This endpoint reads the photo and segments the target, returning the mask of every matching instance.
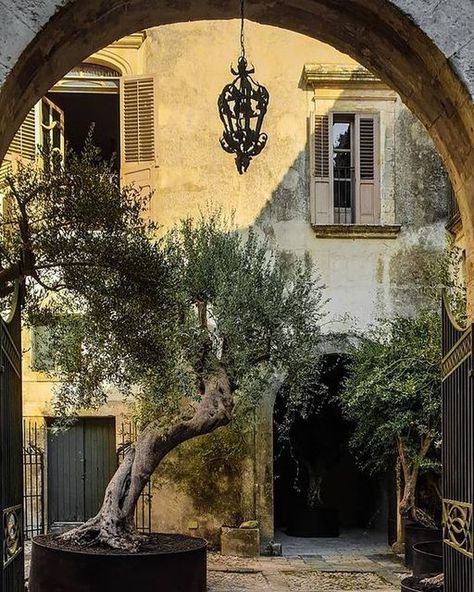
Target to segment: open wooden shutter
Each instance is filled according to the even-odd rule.
[[[312,223],[319,224],[331,224],[333,220],[333,203],[330,178],[330,125],[329,115],[313,114],[311,118],[312,160],[311,158],[312,178],[312,198],[311,219]]]
[[[51,150],[59,152],[60,154],[64,156],[65,147],[64,132],[64,111],[49,99],[45,97],[41,100],[40,141],[41,147],[45,147],[48,143]]]
[[[34,162],[37,152],[38,130],[38,120],[39,108],[37,103],[29,112],[14,137],[10,145],[3,161],[0,165],[0,211],[1,215],[6,216],[8,212],[9,199],[7,194],[6,179],[11,172],[15,172],[20,162]]]
[[[380,224],[380,218],[379,160],[378,155],[378,117],[374,114],[357,114],[356,118],[358,142],[357,169],[356,174],[356,223],[361,224]]]
[[[123,185],[135,185],[141,191],[144,196],[150,193],[152,186],[152,171],[156,164],[156,131],[155,82],[153,77],[127,77],[121,78],[120,106],[121,128],[121,177]]]
[[[33,161],[36,155],[37,139],[37,125],[38,109],[36,105],[29,112],[13,139],[8,150],[8,153],[18,159]]]

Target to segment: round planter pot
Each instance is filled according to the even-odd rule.
[[[415,544],[413,547],[413,576],[423,576],[424,574],[441,573],[443,570],[443,549],[441,541],[432,541]]]
[[[206,592],[207,582],[207,544],[206,540],[178,535],[150,535],[152,539],[161,542],[154,550],[151,545],[145,551],[134,554],[99,548],[80,550],[69,547],[65,544],[64,548],[50,536],[40,536],[33,539],[29,584],[29,592],[104,592],[109,589],[118,592],[129,592],[135,590],[141,592]]]
[[[442,533],[441,529],[436,529],[428,528],[417,523],[409,521],[407,521],[405,525],[405,566],[412,568],[413,566],[413,546],[418,543],[436,541],[442,541]]]
[[[330,508],[317,508],[309,510],[297,510],[292,512],[289,519],[286,534],[290,536],[301,537],[339,537],[339,532],[338,515],[337,510]]]
[[[401,592],[430,592],[430,589],[424,588],[421,587],[420,582],[423,578],[410,576],[403,579],[401,583]],[[435,592],[443,592],[443,588],[437,588]]]

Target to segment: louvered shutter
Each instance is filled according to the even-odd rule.
[[[330,171],[330,125],[329,115],[313,114],[311,118],[312,157],[311,161],[312,175],[312,203],[311,214],[312,222],[318,224],[328,224],[332,223],[333,215],[333,201],[331,192]]]
[[[8,157],[3,160],[3,161],[0,166],[0,192],[6,183],[6,179],[8,175],[11,171],[12,170],[12,166],[11,162],[8,158]]]
[[[156,164],[156,127],[155,84],[154,77],[125,77],[121,79],[121,178],[124,185],[135,185],[145,195],[150,193],[152,186],[152,171]]]
[[[15,157],[31,161],[35,159],[36,152],[37,138],[36,134],[37,130],[37,108],[35,105],[29,112],[24,121],[15,135],[9,148],[8,152],[15,155]]]
[[[358,144],[356,202],[356,222],[360,224],[380,224],[380,203],[378,149],[378,117],[374,114],[359,114],[356,116],[358,139]]]

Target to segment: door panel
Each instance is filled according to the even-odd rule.
[[[54,434],[49,429],[48,434],[48,525],[60,522],[82,522],[93,516],[100,507],[106,487],[117,466],[115,447],[115,418],[81,418],[67,431]]]
[[[112,418],[91,418],[86,421],[84,433],[85,470],[84,491],[84,505],[86,518],[93,516],[98,512],[102,503],[105,490],[117,466],[117,459],[115,447],[115,424]]]
[[[81,420],[66,431],[55,434],[49,429],[48,434],[48,463],[47,470],[48,476],[47,480],[48,486],[48,521],[50,525],[59,522],[83,522],[85,515],[84,509],[83,482],[83,474],[84,458],[83,435],[84,427]],[[50,425],[55,420],[47,420]]]

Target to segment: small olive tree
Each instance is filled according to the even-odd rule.
[[[99,543],[130,550],[138,549],[140,540],[134,524],[135,508],[141,492],[163,459],[180,444],[229,424],[240,410],[254,407],[269,384],[285,382],[287,396],[298,404],[306,385],[314,384],[317,376],[323,291],[308,259],[298,260],[288,267],[285,257],[269,251],[252,230],[244,237],[216,213],[196,220],[187,219],[159,238],[156,226],[146,221],[139,192],[132,187],[122,189],[111,165],[103,162],[89,141],[82,156],[69,155],[65,162],[46,154],[43,170],[25,167],[8,179],[10,207],[3,220],[2,249],[4,264],[0,277],[4,294],[10,292],[12,279],[27,279],[27,310],[30,321],[51,327],[56,376],[62,380],[55,394],[56,412],[63,417],[72,417],[85,408],[98,408],[114,390],[133,401],[142,429],[106,489],[103,505],[96,516],[64,536],[80,545]],[[19,265],[14,257],[21,252]]]
[[[460,255],[457,249],[450,247],[443,253],[436,255],[429,265],[422,261],[419,267],[415,266],[411,274],[419,279],[418,291],[423,305],[411,315],[398,315],[382,320],[363,335],[358,335],[350,352],[349,374],[339,398],[344,415],[353,422],[354,430],[351,443],[362,466],[373,472],[384,471],[396,461],[401,469],[401,494],[398,505],[399,514],[427,525],[434,525],[432,518],[417,506],[417,488],[420,472],[423,468],[440,472],[439,451],[441,444],[441,322],[440,310],[442,285],[447,289],[452,308],[461,320],[465,314],[464,288],[457,272]]]
[[[440,445],[441,385],[440,363],[441,359],[441,334],[439,313],[426,308],[413,317],[397,316],[382,323],[360,339],[352,351],[348,378],[340,397],[344,415],[353,422],[354,430],[351,443],[364,467],[374,472],[385,470],[397,457],[403,474],[403,494],[399,503],[399,513],[416,519],[429,520],[416,506],[416,491],[420,470],[431,448]]]

